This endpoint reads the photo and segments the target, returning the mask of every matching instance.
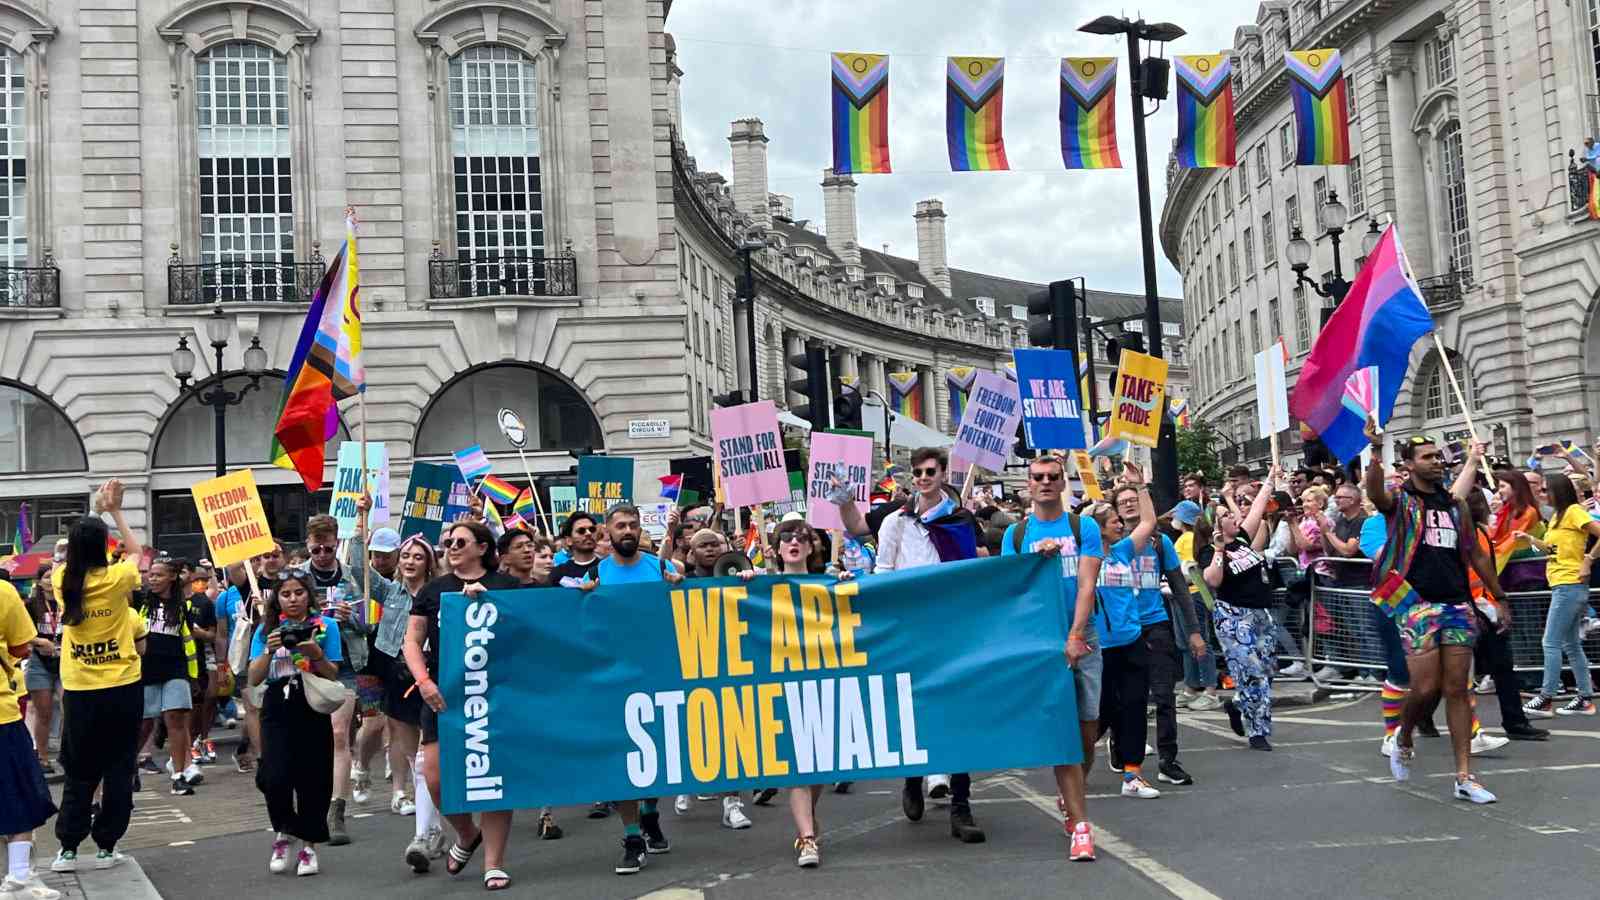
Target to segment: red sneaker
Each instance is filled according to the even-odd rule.
[[[1086,822],[1078,822],[1071,835],[1071,842],[1069,852],[1069,861],[1092,861],[1096,858],[1092,831],[1090,824]]]

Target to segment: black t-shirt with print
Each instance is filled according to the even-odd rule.
[[[167,617],[168,605],[162,599],[147,591],[141,591],[136,599],[137,606],[145,616],[148,629],[145,652],[141,655],[141,683],[148,685],[159,685],[171,680],[187,678],[187,658],[182,635],[184,609],[181,600],[176,606],[176,616]]]
[[[551,582],[552,586],[574,587],[584,581],[596,579],[601,557],[597,556],[588,563],[581,563],[570,559],[553,569],[551,575]]]
[[[417,594],[412,607],[411,616],[425,616],[428,620],[427,644],[423,649],[430,678],[437,679],[439,670],[439,648],[440,638],[439,617],[442,594],[461,592],[466,583],[452,572],[429,581]],[[517,589],[522,586],[515,577],[499,572],[491,572],[478,580],[487,590],[506,590]]]
[[[1446,491],[1420,492],[1409,484],[1404,489],[1425,503],[1422,531],[1412,564],[1406,579],[1421,600],[1441,604],[1464,604],[1470,601],[1466,570],[1459,546],[1460,535],[1455,517],[1457,506],[1455,499]]]
[[[210,631],[216,627],[218,622],[214,601],[203,592],[191,596],[188,601],[187,616],[191,630],[198,628]],[[208,660],[214,652],[210,641],[203,640],[196,636],[198,670],[205,673]]]
[[[1265,557],[1242,540],[1237,538],[1224,546],[1223,580],[1217,592],[1218,599],[1232,606],[1253,609],[1269,609],[1272,603],[1272,588],[1268,564]],[[1208,544],[1196,550],[1196,564],[1203,570],[1209,566],[1215,554],[1214,547]]]

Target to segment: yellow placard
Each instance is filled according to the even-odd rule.
[[[1094,470],[1093,461],[1086,450],[1074,450],[1071,454],[1075,469],[1082,484],[1084,493],[1087,498],[1094,501],[1101,501],[1105,499]]]
[[[1116,389],[1108,433],[1112,437],[1125,439],[1131,444],[1154,448],[1158,442],[1169,364],[1163,359],[1124,349],[1120,355]]]
[[[247,469],[195,484],[191,490],[211,552],[211,560],[215,565],[224,566],[273,550],[274,543],[252,471]]]

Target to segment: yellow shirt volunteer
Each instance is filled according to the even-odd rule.
[[[11,648],[21,647],[26,648],[36,636],[35,627],[18,592],[9,582],[0,579],[0,653],[4,658],[0,660],[0,726],[22,720],[18,698],[25,689],[21,660],[11,655]]]
[[[137,638],[135,622],[143,617],[129,614],[131,597],[140,584],[140,574],[134,562],[125,561],[87,572],[83,587],[83,619],[79,624],[63,626],[62,686],[67,690],[94,690],[122,686],[138,682],[141,676],[141,664],[134,643]],[[53,572],[56,595],[65,607],[65,595],[62,588],[66,565],[58,565]]]
[[[1544,540],[1553,547],[1547,563],[1547,581],[1552,586],[1581,583],[1579,571],[1587,540],[1585,529],[1594,518],[1579,504],[1571,504],[1561,515],[1550,522]]]
[[[1174,542],[1174,549],[1182,563],[1194,563],[1194,531],[1184,531]],[[1198,587],[1191,583],[1190,590],[1191,594],[1198,593]]]

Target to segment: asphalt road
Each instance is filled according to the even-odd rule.
[[[922,823],[905,822],[894,783],[859,783],[851,795],[825,794],[821,804],[823,867],[813,871],[794,867],[787,809],[748,807],[756,826],[737,833],[720,828],[718,804],[702,801],[681,818],[664,802],[664,824],[674,847],[636,876],[613,875],[622,829],[617,820],[589,821],[580,809],[557,810],[567,837],[550,843],[536,839],[533,813],[516,823],[508,856],[516,895],[558,898],[660,897],[664,898],[905,897],[1058,897],[1066,894],[1153,900],[1409,897],[1421,889],[1436,897],[1595,897],[1600,866],[1600,805],[1593,796],[1600,760],[1600,719],[1555,718],[1556,738],[1545,744],[1516,743],[1474,762],[1480,777],[1502,801],[1482,808],[1451,799],[1448,740],[1419,739],[1419,758],[1412,783],[1395,785],[1378,750],[1377,697],[1286,710],[1278,717],[1274,753],[1252,752],[1230,733],[1220,713],[1184,715],[1182,759],[1198,782],[1147,802],[1116,797],[1116,777],[1101,764],[1090,781],[1092,819],[1098,827],[1099,861],[1069,864],[1048,772],[1004,772],[979,776],[974,808],[989,842],[966,846],[949,837],[944,807],[932,805]],[[169,798],[149,796],[150,818],[136,823],[126,842],[165,897],[264,896],[271,889],[311,898],[477,896],[481,890],[481,854],[465,875],[452,880],[438,863],[429,875],[413,876],[401,860],[413,820],[391,815],[380,796],[350,825],[355,844],[320,851],[322,874],[290,884],[266,871],[270,837],[248,778],[218,768],[201,795],[170,814]],[[1484,722],[1492,731],[1498,715],[1484,703]],[[234,811],[214,818],[203,813],[209,807]]]

